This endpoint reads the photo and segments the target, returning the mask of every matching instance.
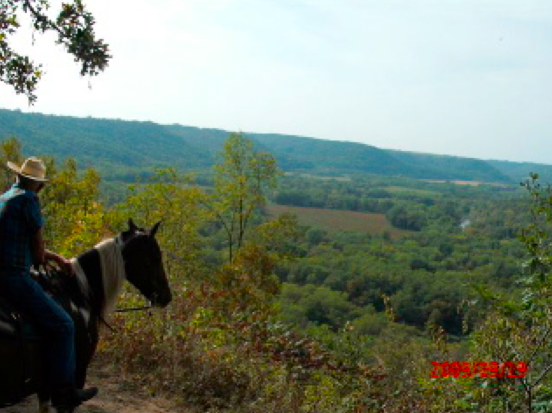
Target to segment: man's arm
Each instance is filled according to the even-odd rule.
[[[45,250],[45,261],[47,262],[52,261],[56,262],[59,266],[66,274],[71,276],[75,275],[74,268],[70,260],[67,259],[60,255],[48,250]]]
[[[45,249],[45,245],[43,239],[42,228],[36,232],[33,241],[33,260],[35,264],[39,265],[43,265],[50,261],[56,262],[61,269],[68,275],[74,275],[74,269],[70,261],[66,259],[62,256],[51,251]]]
[[[46,261],[46,254],[45,247],[43,239],[43,231],[41,227],[35,234],[33,238],[32,247],[32,255],[33,261],[35,265],[43,265]]]

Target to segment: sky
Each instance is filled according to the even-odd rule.
[[[22,19],[22,29],[12,40],[18,51],[29,53],[36,62],[43,64],[46,73],[38,86],[38,102],[30,108],[25,97],[0,84],[0,107],[22,111],[75,116],[136,120],[250,132],[280,133],[364,143],[382,148],[471,157],[552,164],[552,2],[548,0],[150,0],[84,0],[97,22],[96,33],[109,43],[113,58],[105,73],[91,79],[80,77],[78,64],[49,36],[36,36],[34,44],[28,21]],[[52,8],[58,10],[60,2],[51,0]]]

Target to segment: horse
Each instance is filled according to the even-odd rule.
[[[172,295],[163,265],[161,251],[155,237],[160,221],[149,230],[137,227],[130,218],[127,229],[114,238],[104,241],[72,260],[76,275],[72,277],[64,276],[51,277],[53,295],[73,319],[75,326],[76,372],[76,388],[84,388],[88,367],[94,355],[99,338],[99,327],[102,322],[107,324],[105,318],[113,310],[124,280],[128,280],[153,306],[165,307],[172,301]],[[51,396],[51,390],[46,379],[44,363],[41,363],[41,337],[20,327],[22,323],[7,323],[0,318],[0,401],[0,407],[15,404],[33,394],[38,393],[40,413],[48,413]]]

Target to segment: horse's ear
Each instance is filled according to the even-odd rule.
[[[153,237],[154,237],[161,223],[161,221],[157,222],[159,223],[156,223],[150,231],[150,236]]]
[[[129,231],[133,232],[137,232],[136,231],[138,228],[133,221],[132,218],[129,218],[128,223],[129,227]]]

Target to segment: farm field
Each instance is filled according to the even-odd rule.
[[[398,194],[412,194],[422,196],[437,197],[441,197],[441,194],[439,192],[430,190],[413,188],[398,186],[383,187],[388,192]]]
[[[352,211],[328,209],[311,207],[302,207],[271,204],[266,207],[269,215],[273,217],[283,213],[291,213],[297,215],[300,224],[321,228],[330,232],[343,231],[347,231],[366,232],[372,234],[382,234],[386,231],[395,239],[413,232],[407,231],[394,228],[388,221],[384,214],[366,213]]]
[[[419,179],[422,181],[432,183],[451,183],[456,185],[465,186],[475,186],[475,187],[483,185],[499,187],[506,187],[510,186],[507,184],[492,182],[475,181],[461,180],[455,180],[433,179]]]
[[[352,178],[348,176],[325,176],[305,173],[289,172],[284,172],[284,175],[289,176],[299,176],[305,178],[310,178],[325,181],[332,180],[340,182],[351,182]]]

